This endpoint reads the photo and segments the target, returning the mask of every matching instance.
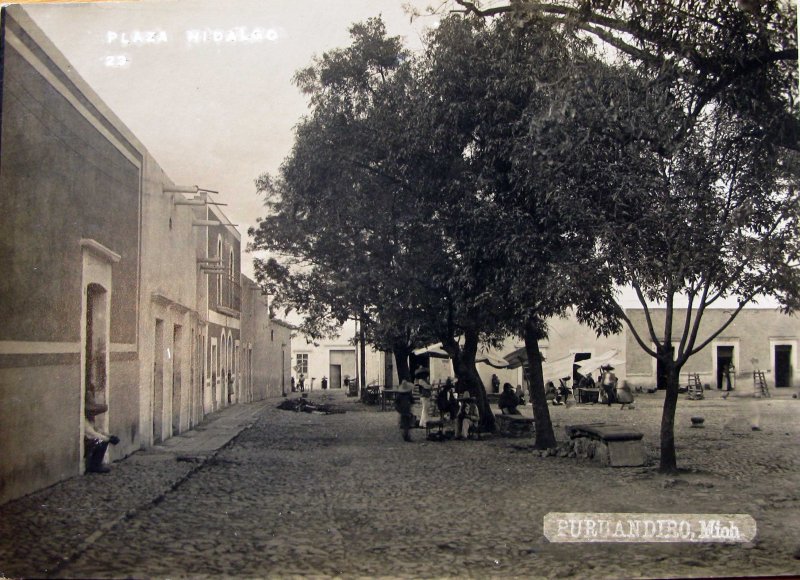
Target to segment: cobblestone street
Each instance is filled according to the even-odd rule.
[[[338,392],[327,396],[314,392],[311,399],[328,398],[347,413],[327,415],[287,412],[276,409],[277,400],[225,412],[250,414],[239,422],[248,426],[215,453],[159,449],[138,453],[114,465],[110,475],[78,477],[0,507],[0,571],[4,576],[97,577],[263,577],[300,575],[421,577],[472,576],[578,577],[585,578],[799,574],[800,502],[799,401],[788,398],[759,400],[742,397],[723,400],[715,391],[704,401],[679,401],[676,435],[681,476],[662,476],[656,470],[661,395],[641,395],[632,410],[594,405],[550,408],[559,440],[563,438],[565,424],[604,420],[633,426],[644,432],[651,463],[642,468],[610,468],[574,458],[539,456],[526,440],[484,436],[482,441],[427,442],[422,430],[414,430],[412,444],[401,441],[395,413],[365,407]],[[555,512],[749,513],[758,523],[758,537],[752,544],[552,544],[542,536],[543,516]],[[706,418],[705,429],[691,429],[689,417],[700,414]],[[222,419],[198,430],[225,427]]]

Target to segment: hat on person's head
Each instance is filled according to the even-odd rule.
[[[426,368],[421,366],[416,369],[415,373],[415,377],[425,377],[429,376],[429,370]]]
[[[409,381],[405,380],[403,380],[400,384],[398,388],[398,391],[403,392],[412,392],[413,390],[413,386]]]
[[[459,394],[459,400],[464,400],[464,401],[473,399],[472,398],[471,393],[467,390]]]
[[[605,365],[601,367],[601,370],[614,370],[614,367],[610,365]]]

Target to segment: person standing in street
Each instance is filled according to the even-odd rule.
[[[733,363],[729,363],[724,366],[723,371],[725,379],[726,387],[726,391],[722,398],[727,399],[733,389],[732,380],[733,375],[734,377],[735,369]]]
[[[495,374],[493,374],[491,378],[492,392],[496,394],[500,392],[500,381],[499,377]]]
[[[609,366],[602,367],[601,386],[606,398],[606,402],[608,406],[616,402],[615,392],[616,388],[617,378],[613,372],[613,367]]]
[[[419,367],[415,372],[415,382],[419,390],[420,401],[421,405],[420,422],[420,427],[425,428],[427,421],[430,417],[430,405],[432,393],[432,388],[428,380],[429,372],[427,368]]]
[[[412,410],[413,404],[413,386],[408,380],[403,380],[399,386],[395,401],[395,408],[399,415],[399,425],[401,432],[404,441],[411,442],[410,430],[413,427],[414,417]]]

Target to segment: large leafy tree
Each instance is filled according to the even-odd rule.
[[[459,170],[457,161],[434,156],[423,142],[430,134],[417,134],[420,104],[427,98],[423,85],[412,74],[412,63],[395,38],[388,38],[379,19],[352,27],[353,44],[345,49],[330,51],[296,76],[299,84],[310,96],[312,112],[298,127],[295,147],[276,178],[265,176],[259,180],[259,189],[267,194],[268,216],[258,224],[253,247],[278,253],[279,257],[256,262],[257,277],[277,293],[277,302],[301,310],[308,317],[305,328],[313,333],[349,316],[356,316],[367,328],[366,335],[375,346],[392,346],[400,375],[408,376],[408,350],[424,342],[441,341],[453,358],[456,375],[479,396],[485,429],[493,428],[493,420],[474,361],[480,339],[500,331],[497,325],[488,323],[492,313],[476,304],[473,298],[480,288],[459,281],[478,276],[480,261],[474,253],[476,238],[469,238],[455,214],[469,213],[469,199],[462,199],[461,210],[445,211],[434,202],[446,178]],[[437,171],[449,164],[446,175]]]
[[[467,199],[475,206],[457,217],[460,226],[472,232],[481,268],[478,277],[469,271],[460,284],[476,284],[472,280],[479,277],[482,291],[477,296],[481,307],[491,311],[503,332],[523,336],[528,354],[536,430],[536,445],[543,448],[555,445],[555,439],[545,398],[539,341],[547,337],[547,321],[549,317],[566,315],[573,306],[581,319],[603,334],[620,328],[613,308],[610,273],[596,257],[590,215],[575,210],[578,200],[571,190],[553,188],[554,161],[525,138],[531,126],[549,114],[559,96],[550,89],[570,80],[573,60],[586,58],[581,43],[573,43],[542,25],[520,25],[508,17],[488,23],[474,18],[451,17],[440,22],[428,52],[433,123],[443,137],[443,149],[463,164],[460,180],[443,185],[444,205],[461,208]],[[465,180],[471,189],[467,193],[458,189]],[[592,284],[580,283],[590,273]],[[437,150],[437,158],[449,157]]]
[[[798,272],[798,211],[795,194],[798,176],[794,168],[794,152],[778,145],[752,121],[736,114],[732,109],[709,104],[698,112],[687,106],[686,96],[642,71],[625,66],[610,67],[597,63],[575,72],[583,81],[565,86],[556,120],[544,133],[532,130],[527,137],[535,143],[554,142],[548,154],[564,165],[556,182],[583,198],[581,203],[596,219],[597,250],[617,284],[631,286],[638,296],[646,321],[644,328],[634,323],[620,305],[615,308],[642,349],[659,361],[667,380],[661,427],[661,470],[674,471],[677,467],[674,438],[674,423],[680,373],[686,362],[727,329],[744,306],[766,295],[777,299],[788,312],[800,305],[800,276]],[[737,303],[721,325],[702,336],[698,333],[706,310],[726,298]],[[677,308],[682,299],[689,302],[685,310]]]
[[[567,32],[593,38],[600,44],[612,47],[630,61],[638,64],[663,81],[693,94],[688,123],[712,102],[753,123],[765,138],[776,144],[797,150],[800,125],[797,115],[796,102],[786,91],[786,79],[797,75],[797,39],[796,6],[794,2],[782,0],[594,0],[521,0],[484,7],[480,1],[454,0],[464,11],[484,17],[506,14],[522,22],[539,21]]]
[[[661,470],[675,471],[674,419],[680,370],[687,361],[727,328],[745,305],[765,295],[776,297],[788,312],[798,305],[797,244],[797,55],[792,11],[780,2],[675,1],[669,3],[633,0],[616,2],[572,1],[548,3],[526,0],[482,11],[476,3],[457,1],[469,11],[483,16],[506,13],[524,23],[540,22],[598,40],[619,50],[618,67],[590,60],[574,64],[571,82],[560,83],[559,105],[532,124],[522,143],[554,169],[550,177],[559,189],[581,196],[581,205],[596,218],[597,250],[616,282],[633,287],[645,312],[646,328],[636,327],[621,307],[615,308],[642,348],[661,362],[667,381],[661,428]],[[726,298],[738,301],[727,320],[707,336],[697,334],[706,309]],[[676,303],[680,297],[689,300],[685,315],[678,319]],[[663,320],[659,321],[651,306],[663,305]]]
[[[267,215],[251,233],[254,237],[253,249],[270,251],[271,258],[255,260],[257,279],[276,296],[276,304],[299,310],[305,317],[302,329],[311,336],[331,335],[347,319],[357,319],[372,343],[397,353],[400,376],[407,376],[408,354],[415,344],[408,328],[414,327],[412,302],[407,293],[398,293],[398,282],[405,266],[402,256],[409,223],[414,221],[397,180],[382,169],[390,160],[389,137],[393,134],[395,105],[404,101],[406,82],[394,79],[408,74],[407,56],[398,38],[387,36],[383,23],[377,18],[351,26],[352,46],[330,51],[296,74],[295,81],[310,100],[311,113],[298,124],[294,148],[276,176],[263,175],[256,184],[266,198]],[[381,304],[392,304],[392,310],[378,310]]]

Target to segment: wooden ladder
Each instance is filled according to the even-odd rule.
[[[700,380],[700,377],[698,373],[689,373],[688,378],[688,388],[687,392],[689,400],[700,400],[704,399],[704,395],[703,386]]]
[[[760,370],[753,370],[754,392],[754,397],[770,398],[771,396],[765,377],[764,372]]]

